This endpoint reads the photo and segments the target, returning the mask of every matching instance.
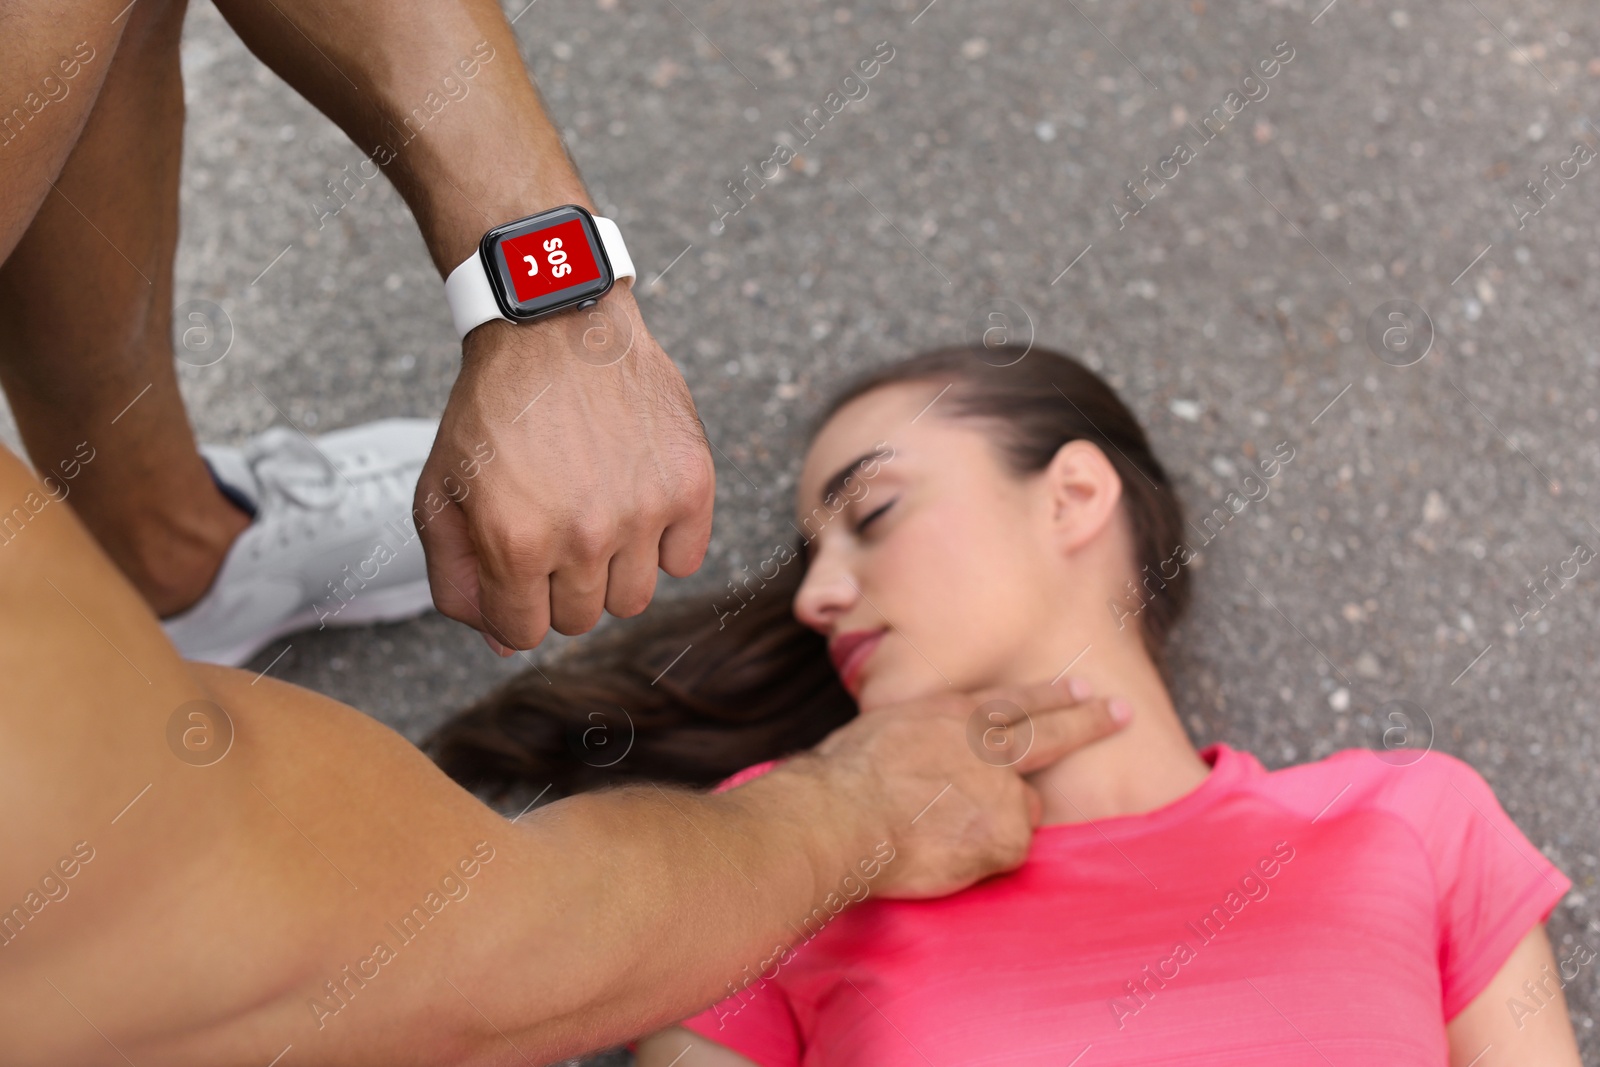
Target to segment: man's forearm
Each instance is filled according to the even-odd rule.
[[[487,970],[514,973],[534,959],[583,961],[557,983],[559,1002],[523,1003],[526,1040],[517,1044],[548,1059],[624,1040],[696,1012],[735,991],[758,988],[763,970],[769,976],[826,900],[825,917],[852,897],[840,884],[871,886],[862,864],[882,863],[881,834],[872,812],[829,782],[819,760],[804,757],[744,787],[716,796],[645,786],[571,798],[527,821],[528,855],[561,865],[542,891],[528,895],[527,914],[504,928],[524,930],[529,943],[504,942]]]
[[[396,186],[411,207],[441,274],[471,254],[483,232],[495,224],[568,202],[593,207],[522,63],[512,31],[494,0],[454,0],[396,5],[388,0],[282,0],[272,4],[226,0],[218,6],[251,49],[325,114],[335,120]]]

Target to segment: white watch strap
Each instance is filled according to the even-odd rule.
[[[615,280],[632,279],[636,276],[635,269],[622,237],[620,229],[614,221],[606,217],[593,216],[596,229],[611,265]]]
[[[476,252],[452,270],[445,282],[446,298],[458,336],[463,338],[475,327],[493,319],[505,319],[496,300],[480,254]],[[636,278],[635,269],[617,224],[607,217],[591,216],[616,281]]]
[[[478,325],[496,318],[504,319],[494,295],[480,255],[476,251],[452,271],[445,281],[445,293],[458,337],[463,338]]]

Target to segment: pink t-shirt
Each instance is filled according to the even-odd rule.
[[[864,878],[840,890],[869,897],[856,908],[795,918],[804,935],[787,954],[766,953],[737,978],[737,993],[683,1024],[765,1067],[826,1064],[835,1067],[1049,1064],[1053,1067],[1182,1063],[1226,1067],[1380,1063],[1390,1067],[1447,1064],[1446,1024],[1484,988],[1528,930],[1546,918],[1571,884],[1510,821],[1485,781],[1463,761],[1435,751],[1404,767],[1368,750],[1345,750],[1319,762],[1269,772],[1250,754],[1216,743],[1200,753],[1213,770],[1190,794],[1150,813],[1039,828],[1023,867],[943,899],[913,902],[876,899]],[[740,773],[724,787],[770,769],[768,763]]]

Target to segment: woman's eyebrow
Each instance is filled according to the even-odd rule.
[[[840,469],[822,486],[821,499],[825,503],[831,495],[842,492],[845,482],[864,464],[878,456],[878,451],[872,450],[859,456],[850,463]]]

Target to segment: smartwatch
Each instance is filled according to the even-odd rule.
[[[616,223],[576,205],[567,205],[494,227],[482,237],[477,253],[456,267],[445,281],[446,297],[458,335],[464,338],[473,328],[493,319],[524,323],[571,308],[591,307],[621,278],[635,278],[635,270]]]

